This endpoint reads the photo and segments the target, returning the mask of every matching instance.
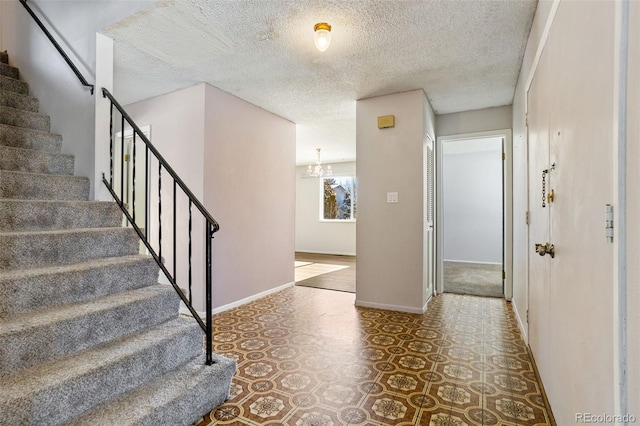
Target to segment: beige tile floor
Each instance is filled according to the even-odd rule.
[[[434,425],[441,426],[488,425],[534,425],[551,423],[528,352],[519,332],[510,306],[505,300],[448,294],[440,295],[430,302],[427,313],[420,315],[354,307],[354,294],[296,286],[243,306],[214,316],[214,351],[237,359],[238,370],[233,380],[230,399],[203,419],[197,426],[212,425]]]

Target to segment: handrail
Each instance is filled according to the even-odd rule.
[[[94,94],[94,85],[90,84],[81,73],[62,48],[59,44],[53,37],[41,21],[35,14],[31,8],[27,5],[27,0],[19,0],[20,2],[41,29],[57,50],[75,74],[82,84],[84,86],[89,87],[92,95]]]
[[[103,182],[129,222],[145,245],[147,249],[206,335],[206,365],[213,364],[212,354],[212,244],[213,234],[220,229],[218,222],[214,219],[129,115],[106,88],[102,88],[103,97],[109,99],[111,105],[110,110],[110,176],[108,180],[103,172]],[[149,211],[151,187],[145,176],[145,205],[144,230],[136,223],[136,139],[142,140],[145,149],[144,162],[146,174],[151,164],[149,153],[153,154],[158,163],[158,203],[158,246],[156,251],[149,237],[150,219]],[[194,204],[205,222],[205,271],[206,317],[204,322],[192,305],[192,208]],[[177,191],[178,186],[188,199],[188,281],[189,297],[186,296],[176,281],[177,261],[177,249],[176,245],[177,235]],[[172,206],[173,216],[172,238],[173,246],[172,256],[173,262],[173,272],[167,270],[162,253],[162,183],[163,171],[168,173],[173,180],[173,199]],[[120,195],[114,187],[114,153],[117,149],[114,134],[114,106],[120,114],[120,134]],[[124,164],[132,160],[133,184],[133,203],[129,205],[124,203]],[[132,130],[132,159],[125,153],[125,121]]]

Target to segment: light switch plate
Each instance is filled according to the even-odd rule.
[[[388,192],[387,195],[387,203],[397,203],[398,201],[398,193],[396,192]]]

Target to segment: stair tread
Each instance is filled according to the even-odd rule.
[[[130,358],[144,349],[151,348],[175,335],[179,335],[198,326],[192,319],[178,317],[174,319],[125,337],[57,359],[41,363],[31,367],[0,377],[0,387],[3,391],[0,395],[0,407],[4,401],[21,399],[30,394],[34,394],[39,389],[44,389],[64,383],[72,382],[77,377],[89,375],[96,371],[114,364],[123,359]]]
[[[61,235],[77,233],[81,233],[102,232],[110,230],[118,232],[133,232],[133,228],[127,228],[117,226],[119,227],[86,228],[59,229],[53,230],[46,230],[24,231],[0,231],[0,236],[22,236],[45,235]]]
[[[45,325],[59,323],[73,319],[83,317],[94,313],[112,310],[118,306],[128,305],[149,298],[153,298],[162,294],[170,293],[175,294],[173,288],[169,286],[159,284],[151,286],[110,295],[79,303],[52,307],[29,313],[15,315],[5,318],[0,318],[0,337],[23,332],[41,327]]]
[[[153,258],[148,255],[129,255],[125,256],[93,259],[71,264],[28,268],[4,271],[0,277],[0,286],[2,282],[22,278],[27,278],[56,273],[57,274],[91,269],[110,265],[129,264],[140,262],[145,262]]]
[[[0,89],[0,101],[2,105],[8,106],[20,110],[24,111],[39,112],[39,100],[31,96],[15,92],[7,91]]]
[[[0,128],[6,127],[6,128],[23,132],[31,133],[39,135],[48,136],[52,136],[59,137],[61,140],[62,136],[60,134],[54,133],[50,131],[40,130],[36,129],[9,125],[11,124],[0,123]]]
[[[29,85],[25,82],[8,76],[0,75],[0,86],[3,90],[10,91],[18,93],[27,94],[29,93]]]
[[[57,177],[78,180],[87,180],[88,182],[88,178],[83,176],[68,175],[58,174],[54,174],[38,173],[18,171],[8,170],[0,170],[0,173],[12,173],[24,175],[42,176],[51,177]]]
[[[213,354],[214,365],[206,366],[204,354],[157,379],[127,393],[80,416],[67,426],[76,426],[101,423],[124,425],[153,425],[162,423],[168,424],[167,413],[158,412],[161,407],[165,407],[173,402],[179,402],[181,406],[169,408],[174,416],[173,422],[189,422],[194,423],[212,409],[227,399],[228,395],[218,395],[218,401],[214,399],[215,395],[211,395],[206,392],[207,386],[211,386],[221,374],[232,376],[235,369],[235,361],[225,357]],[[185,405],[186,401],[192,402],[198,396],[208,402],[205,412],[194,412],[195,407]],[[192,394],[193,399],[186,399],[185,395]]]
[[[18,127],[0,123],[0,144],[7,146],[27,147],[30,149],[39,150],[56,153],[61,152],[62,142],[62,137],[60,134],[23,127]]]
[[[19,72],[18,68],[15,67],[10,65],[3,62],[0,62],[0,74],[13,78],[18,79],[19,77]]]
[[[20,127],[37,129],[43,131],[50,131],[50,116],[36,112],[19,109],[4,105],[0,105],[0,121],[9,124]]]
[[[0,145],[0,169],[10,171],[20,171],[34,173],[74,175],[74,156],[69,154],[47,152],[47,151]]]

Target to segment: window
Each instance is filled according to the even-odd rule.
[[[356,203],[357,187],[355,177],[325,177],[321,179],[321,188],[320,219],[327,221],[352,221],[356,219]]]

